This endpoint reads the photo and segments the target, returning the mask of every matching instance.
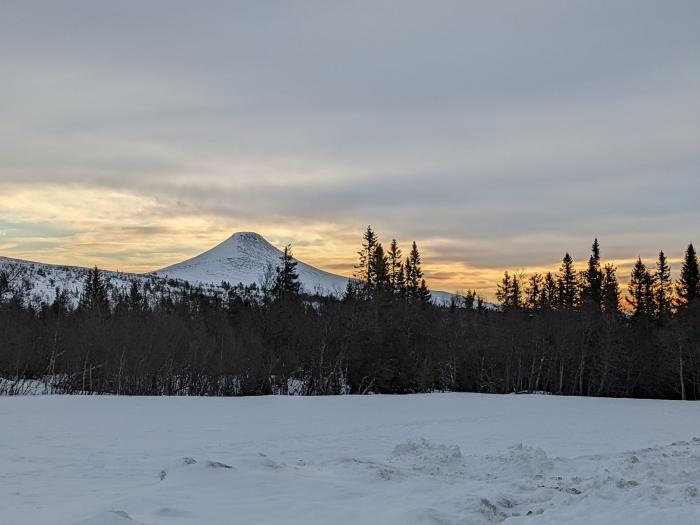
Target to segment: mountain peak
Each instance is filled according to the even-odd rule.
[[[255,232],[237,232],[230,236],[229,240],[237,240],[250,242],[251,241],[265,241],[263,236]]]
[[[236,232],[218,245],[203,253],[185,261],[160,270],[155,274],[197,283],[219,284],[224,281],[234,284],[259,284],[268,267],[279,267],[282,252],[256,232]],[[339,294],[347,287],[348,278],[328,273],[298,261],[297,271],[303,286],[308,292],[321,291]]]
[[[255,232],[236,232],[218,246],[239,251],[264,250],[278,252],[278,249],[268,241],[261,235]]]

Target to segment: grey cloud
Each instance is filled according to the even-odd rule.
[[[0,86],[0,183],[79,184],[121,189],[155,197],[167,204],[158,213],[184,217],[201,213],[244,221],[331,222],[361,226],[368,222],[401,239],[449,239],[434,246],[434,256],[481,266],[541,263],[578,244],[583,257],[593,235],[607,239],[612,257],[634,250],[650,254],[666,243],[677,249],[696,236],[700,122],[700,5],[695,1],[537,1],[529,2],[356,2],[343,4],[314,1],[287,3],[241,2],[5,2],[0,17],[0,63],[6,79]]]

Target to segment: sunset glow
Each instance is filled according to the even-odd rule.
[[[554,3],[537,7],[479,2],[453,4],[450,15],[410,1],[401,13],[364,4],[343,10],[316,4],[312,16],[303,9],[232,3],[204,9],[186,3],[133,10],[91,5],[76,10],[20,5],[0,21],[2,84],[0,88],[0,256],[146,273],[196,255],[239,231],[256,231],[278,247],[291,242],[298,258],[331,272],[351,276],[364,227],[371,223],[385,244],[396,237],[405,251],[415,239],[421,248],[430,287],[452,290],[475,289],[490,298],[503,270],[554,271],[567,250],[582,264],[594,237],[601,239],[603,259],[617,263],[624,281],[637,254],[652,262],[662,248],[677,262],[689,242],[697,241],[699,179],[697,138],[700,134],[700,47],[694,15],[679,16],[650,4],[634,5],[634,18],[620,6],[620,25],[600,24],[599,8],[583,3],[572,6]]]

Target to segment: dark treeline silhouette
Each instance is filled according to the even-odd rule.
[[[662,251],[654,268],[637,261],[626,293],[621,293],[614,266],[601,264],[600,246],[595,241],[586,269],[578,272],[567,253],[558,272],[527,276],[506,272],[497,292],[499,308],[488,307],[472,290],[447,305],[434,304],[424,278],[419,250],[414,242],[405,259],[395,239],[386,251],[370,226],[365,232],[354,279],[341,297],[308,295],[301,289],[290,246],[286,247],[278,268],[268,270],[261,286],[223,286],[223,294],[192,288],[158,294],[135,281],[128,293],[108,289],[97,267],[89,272],[78,307],[72,307],[65,291],[57,290],[54,303],[31,307],[13,287],[10,276],[0,274],[0,376],[16,381],[45,378],[56,392],[143,395],[243,395],[287,393],[310,395],[350,393],[405,393],[441,390],[497,393],[540,392],[568,395],[700,399],[700,283],[697,254],[689,245],[677,284],[671,281],[669,263]]]

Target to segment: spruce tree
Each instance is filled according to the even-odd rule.
[[[129,308],[133,311],[138,311],[142,310],[143,306],[143,296],[140,290],[140,287],[137,281],[132,281],[128,299]]]
[[[360,259],[358,265],[355,266],[356,270],[355,277],[359,280],[363,282],[369,287],[375,283],[375,278],[373,270],[375,252],[378,242],[378,238],[376,234],[369,225],[368,225],[363,237],[362,249],[358,253]]]
[[[51,310],[56,314],[68,312],[70,308],[70,298],[66,289],[61,289],[57,286],[55,289],[55,296],[53,301],[51,305]]]
[[[512,308],[517,309],[522,306],[522,296],[521,275],[514,274],[511,281],[511,296],[509,301]]]
[[[272,294],[276,299],[289,298],[296,298],[300,293],[302,284],[298,281],[299,277],[296,271],[297,263],[293,258],[291,247],[292,246],[288,245],[284,247],[283,255],[280,257],[281,265],[277,267],[276,272],[275,281],[272,290]]]
[[[563,309],[574,309],[578,304],[578,292],[577,273],[574,268],[573,264],[573,260],[568,251],[564,256],[558,277],[558,287],[559,303]]]
[[[666,321],[670,316],[672,311],[672,305],[673,301],[672,294],[673,289],[671,277],[671,270],[664,252],[660,251],[656,266],[656,272],[654,276],[655,282],[654,292],[655,314],[658,320],[662,323]]]
[[[10,288],[8,272],[4,270],[0,270],[0,301],[2,300],[5,293]]]
[[[374,251],[373,259],[371,267],[374,278],[375,286],[378,288],[389,288],[391,284],[391,276],[389,272],[389,263],[383,249],[381,243],[378,243]]]
[[[523,303],[523,292],[521,284],[521,276],[515,274],[511,275],[507,270],[501,282],[497,287],[496,297],[500,304],[505,309],[516,309],[521,307]]]
[[[628,286],[628,290],[630,297],[626,298],[632,309],[633,317],[644,317],[651,320],[654,316],[654,278],[642,261],[640,256],[637,261],[631,273],[630,281]]]
[[[403,296],[407,298],[416,290],[411,288],[411,283],[413,282],[411,264],[410,257],[406,256],[403,266],[404,274],[404,283]]]
[[[557,282],[551,272],[547,272],[544,277],[544,284],[542,287],[542,291],[540,295],[540,307],[545,310],[555,310],[559,302],[559,290],[557,286]]]
[[[583,275],[582,294],[582,303],[593,306],[597,308],[601,308],[602,297],[603,275],[600,262],[600,247],[597,237],[594,241],[589,259],[587,268]]]
[[[91,311],[104,313],[109,311],[109,303],[106,286],[101,277],[99,269],[95,266],[93,270],[88,270],[88,273],[79,302],[79,309],[86,311]]]
[[[415,240],[412,244],[412,248],[405,262],[405,284],[407,297],[412,301],[419,297],[419,291],[421,286],[421,282],[423,278],[423,274],[421,266],[421,259]]]
[[[616,267],[611,264],[606,264],[603,272],[602,299],[603,308],[606,312],[613,313],[618,313],[620,306],[620,292],[619,285],[616,274]]]
[[[506,308],[510,306],[510,300],[512,288],[512,282],[511,278],[510,273],[506,270],[500,284],[497,285],[496,298],[498,302],[502,307]]]
[[[559,301],[558,286],[553,274],[550,271],[545,276],[543,290],[542,288],[540,304],[542,308],[548,310],[553,310],[557,308]]]
[[[685,253],[684,261],[681,268],[680,278],[677,284],[677,291],[679,299],[679,306],[683,307],[687,306],[700,297],[700,266],[697,255],[692,243],[688,247]]]
[[[477,302],[477,295],[476,290],[467,290],[461,297],[462,301],[462,305],[468,310],[473,310]]]
[[[529,278],[526,296],[526,307],[532,310],[539,310],[543,308],[543,295],[545,284],[544,279],[540,273],[535,273]]]
[[[356,281],[352,280],[349,280],[346,286],[346,289],[342,300],[347,303],[351,303],[357,300],[359,295],[359,288],[360,284]]]
[[[421,282],[418,289],[417,296],[418,302],[423,303],[421,304],[426,304],[430,303],[431,299],[431,294],[426,284],[425,279],[421,279]]]
[[[402,260],[402,253],[395,238],[392,240],[388,254],[388,258],[390,282],[395,291],[400,291],[404,286],[404,272]]]

